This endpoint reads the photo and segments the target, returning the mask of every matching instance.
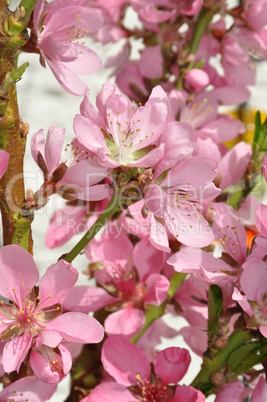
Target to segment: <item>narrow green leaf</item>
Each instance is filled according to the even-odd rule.
[[[219,327],[219,319],[222,313],[223,307],[223,299],[222,292],[219,286],[215,285],[211,285],[209,289],[208,302],[208,331],[211,338],[213,336],[212,335],[216,333]]]

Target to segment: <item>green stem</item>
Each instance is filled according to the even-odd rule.
[[[118,198],[117,194],[114,194],[111,200],[106,208],[101,215],[93,225],[77,244],[68,254],[62,257],[65,261],[70,262],[72,262],[77,256],[84,248],[94,237],[98,232],[106,223],[116,212],[120,211],[120,208],[118,202]]]
[[[190,50],[191,53],[196,54],[197,51],[201,40],[206,31],[206,29],[213,16],[213,12],[209,11],[204,7],[203,7],[200,13],[196,27],[193,36],[191,43]]]

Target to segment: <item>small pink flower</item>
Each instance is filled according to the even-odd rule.
[[[75,4],[70,0],[62,1],[56,0],[46,5],[44,0],[39,0],[34,10],[34,26],[38,41],[37,43],[43,58],[50,67],[56,78],[64,89],[74,95],[81,96],[85,94],[88,90],[87,85],[76,75],[85,75],[90,74],[98,70],[101,66],[101,61],[94,51],[85,46],[82,42],[84,37],[100,28],[104,22],[99,12],[88,7],[86,7],[87,1],[80,1],[79,4]]]
[[[94,276],[98,284],[98,288],[85,287],[83,286],[73,288],[63,303],[65,309],[70,310],[87,312],[92,311],[96,311],[100,308],[104,307],[112,313],[106,318],[104,325],[107,334],[122,334],[128,337],[136,335],[141,329],[144,324],[145,318],[144,311],[146,305],[151,304],[158,306],[166,299],[169,286],[169,282],[167,278],[160,274],[162,268],[165,261],[165,254],[151,246],[147,239],[140,240],[134,247],[124,231],[119,232],[118,235],[114,236],[116,228],[110,229],[110,233],[105,234],[98,240],[93,239],[87,249],[87,255],[91,262],[91,269],[94,270]]]
[[[0,329],[1,339],[6,341],[3,352],[2,362],[6,372],[19,371],[20,367],[30,350],[38,349],[45,345],[52,348],[56,348],[64,341],[71,341],[81,343],[95,343],[100,342],[104,335],[102,326],[93,318],[81,313],[68,313],[62,314],[61,301],[69,292],[78,279],[78,272],[68,263],[62,260],[49,267],[36,288],[35,286],[39,278],[38,270],[31,255],[18,245],[3,246],[0,252],[0,261],[1,271],[6,280],[0,283],[0,294],[7,299],[12,301],[12,303],[1,301],[0,306],[0,314],[1,320]],[[50,372],[54,370],[60,372],[61,368],[50,366]],[[48,383],[52,379],[48,376]]]
[[[107,176],[107,170],[100,165],[95,158],[90,158],[91,154],[87,151],[84,151],[77,142],[74,145],[68,144],[65,149],[65,153],[61,154],[64,140],[65,129],[54,126],[50,126],[46,140],[43,128],[34,134],[31,140],[31,152],[34,159],[37,164],[43,172],[45,181],[44,186],[45,195],[51,195],[56,192],[70,197],[89,200],[101,200],[109,195],[109,188],[107,184],[97,184]]]
[[[103,397],[105,391],[105,401],[111,402],[121,394],[123,398],[116,400],[131,402],[135,402],[141,399],[145,401],[158,400],[174,402],[178,402],[182,400],[189,400],[193,402],[204,402],[205,398],[203,394],[191,387],[182,386],[176,385],[184,376],[189,366],[191,358],[189,352],[185,349],[177,347],[167,348],[159,353],[153,362],[152,370],[149,362],[143,352],[128,340],[122,336],[110,336],[105,342],[103,346],[101,360],[106,371],[114,378],[116,382],[108,382],[98,385],[92,392],[83,402],[99,402],[104,400]],[[130,386],[131,394],[126,388]]]
[[[80,143],[82,144],[89,150],[96,154],[99,161],[103,166],[111,167],[124,166],[150,167],[155,165],[162,157],[164,153],[164,148],[163,144],[158,144],[158,140],[167,127],[170,115],[170,105],[166,94],[160,86],[154,88],[146,104],[137,108],[130,101],[120,94],[117,88],[108,82],[104,84],[101,91],[97,97],[96,103],[98,111],[94,108],[86,95],[81,106],[81,115],[76,115],[74,122],[74,129]]]

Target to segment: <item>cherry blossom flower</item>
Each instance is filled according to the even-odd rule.
[[[123,336],[118,335],[108,337],[103,346],[101,359],[105,369],[115,380],[115,383],[111,381],[100,384],[91,392],[88,397],[83,399],[82,402],[98,402],[102,401],[111,402],[117,397],[121,401],[133,402],[141,399],[146,402],[153,400],[160,400],[176,402],[183,400],[189,400],[193,402],[204,402],[205,398],[203,394],[191,387],[176,385],[184,376],[189,366],[191,359],[188,350],[177,347],[171,347],[159,352],[153,361],[153,372],[149,363],[144,353]]]
[[[0,252],[0,261],[1,271],[6,280],[0,283],[0,294],[11,302],[0,301],[0,314],[1,320],[0,329],[1,339],[6,341],[3,351],[2,363],[6,372],[18,371],[30,350],[36,355],[36,351],[41,353],[46,359],[46,373],[33,369],[42,381],[46,378],[46,382],[59,382],[66,374],[55,357],[58,349],[63,355],[65,347],[61,342],[96,343],[101,341],[104,335],[102,326],[93,318],[81,313],[68,313],[62,314],[62,309],[59,303],[66,296],[78,279],[78,272],[71,265],[62,260],[51,266],[40,280],[38,287],[34,287],[39,280],[39,273],[31,255],[26,251],[17,245],[3,246]],[[36,360],[36,356],[31,356],[30,362]],[[72,364],[68,364],[69,371]],[[49,348],[53,348],[47,354]],[[35,362],[39,368],[40,364]]]
[[[6,151],[2,150],[0,150],[0,179],[2,178],[7,168],[9,160],[9,155]]]
[[[51,126],[48,131],[46,141],[43,128],[34,134],[31,140],[31,151],[33,158],[44,174],[45,184],[45,192],[48,196],[56,192],[69,197],[90,200],[101,200],[109,195],[109,188],[107,184],[97,184],[107,176],[107,170],[98,164],[96,159],[89,158],[90,154],[86,151],[80,150],[80,146],[70,144],[66,146],[65,151],[62,156],[62,150],[64,139],[65,129]]]
[[[97,111],[86,96],[81,106],[81,115],[76,115],[74,122],[74,130],[80,143],[82,144],[89,150],[96,154],[99,161],[103,166],[112,167],[116,167],[121,165],[126,166],[150,167],[154,165],[161,159],[164,154],[164,146],[156,142],[166,129],[170,114],[170,105],[166,94],[160,86],[154,88],[146,104],[137,108],[127,99],[121,95],[116,87],[109,82],[104,84],[101,91],[98,95],[96,101]]]
[[[38,38],[37,43],[43,59],[48,64],[58,81],[64,89],[74,95],[83,96],[88,90],[87,85],[76,75],[85,75],[90,74],[98,70],[101,66],[101,61],[94,51],[85,46],[82,41],[84,37],[100,28],[103,23],[102,17],[98,11],[86,6],[88,2],[83,0],[76,1],[74,5],[72,0],[56,0],[47,5],[45,4],[45,0],[39,0],[35,6],[33,19],[35,31]]]
[[[129,337],[136,335],[144,325],[145,319],[144,311],[147,304],[159,305],[166,299],[169,286],[169,282],[167,278],[160,274],[162,268],[165,261],[165,254],[150,245],[147,239],[142,239],[134,247],[125,232],[121,231],[114,237],[115,227],[113,232],[111,229],[98,240],[93,239],[87,247],[86,253],[91,263],[91,269],[98,284],[98,288],[90,288],[82,286],[74,287],[62,304],[66,310],[83,311],[83,312],[96,311],[100,308],[105,307],[107,311],[111,311],[111,313],[106,319],[104,324],[107,334],[122,334]]]
[[[0,393],[0,402],[45,402],[50,399],[56,390],[56,384],[45,384],[33,376],[29,376],[12,383],[4,388]]]

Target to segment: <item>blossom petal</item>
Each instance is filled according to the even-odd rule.
[[[90,394],[79,402],[112,402],[116,401],[123,402],[138,402],[138,400],[132,395],[129,390],[122,385],[115,382],[106,382],[101,384],[94,388]]]
[[[60,128],[53,125],[49,128],[45,145],[45,159],[49,173],[51,174],[53,171],[58,165],[60,161],[61,157],[61,153],[64,141],[65,130],[64,128]]]
[[[105,330],[108,334],[113,335],[117,335],[121,334],[129,338],[134,336],[140,331],[143,326],[145,322],[145,317],[143,311],[139,309],[132,308],[132,306],[129,306],[126,308],[118,311],[111,314],[106,318],[104,326],[105,326]]]
[[[98,343],[103,339],[104,335],[104,330],[101,324],[94,318],[82,313],[67,312],[58,317],[52,321],[48,322],[46,325],[46,330],[54,330],[58,332],[63,336],[65,340],[80,343]]]
[[[44,275],[41,279],[39,285],[40,307],[42,309],[48,306],[50,306],[59,302],[64,298],[77,281],[79,274],[77,270],[69,263],[68,263],[63,260],[61,260],[56,263],[50,266],[46,271]]]
[[[190,352],[186,349],[178,347],[169,347],[158,353],[156,357],[153,362],[156,375],[158,375],[164,385],[172,384],[176,384],[183,378],[187,371],[189,367],[191,360]]]
[[[35,376],[29,376],[12,383],[4,388],[0,393],[0,400],[8,400],[11,395],[14,402],[21,402],[23,395],[24,400],[30,402],[43,402],[49,400],[55,392],[57,387],[56,384],[51,385],[49,384],[45,384],[37,379]]]
[[[149,239],[144,238],[137,243],[134,248],[132,256],[135,267],[137,269],[140,281],[145,280],[150,274],[154,274],[158,273],[162,270],[165,260],[165,253],[157,249],[150,245]]]
[[[137,382],[136,376],[146,374],[149,379],[150,373],[150,364],[144,353],[133,344],[126,338],[120,335],[114,335],[108,337],[103,346],[102,351],[101,360],[106,371],[120,384],[126,386],[135,385]]]
[[[13,338],[13,339],[6,343],[3,352],[3,366],[5,371],[9,373],[15,370],[19,372],[20,367],[26,356],[31,347],[33,338],[28,332],[24,332],[23,336]]]
[[[169,280],[164,276],[159,274],[152,274],[147,278],[145,282],[146,286],[146,293],[144,299],[146,303],[154,304],[154,305],[158,306],[166,300],[170,284]]]
[[[6,279],[0,281],[0,295],[10,300],[14,300],[14,296],[17,305],[21,308],[23,300],[25,299],[29,292],[36,284],[39,278],[39,273],[31,254],[18,245],[8,245],[0,248],[0,258],[1,276]]]
[[[61,304],[64,309],[68,311],[82,312],[84,313],[93,312],[98,310],[115,301],[117,299],[108,294],[104,289],[99,287],[83,286],[76,286],[71,289],[69,293],[66,297]]]

